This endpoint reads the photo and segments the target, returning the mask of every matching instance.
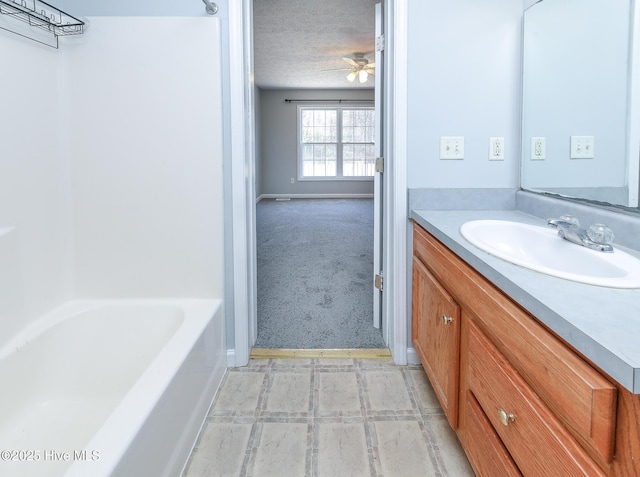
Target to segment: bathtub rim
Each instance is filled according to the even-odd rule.
[[[224,315],[222,299],[168,298],[126,299],[71,300],[51,310],[20,331],[17,336],[20,349],[65,321],[94,310],[112,307],[170,307],[182,310],[183,317],[178,327],[156,354],[133,384],[122,396],[120,401],[106,419],[97,426],[92,435],[80,451],[85,450],[90,456],[91,450],[99,450],[100,458],[95,461],[75,461],[64,471],[63,476],[84,476],[105,477],[110,476],[126,456],[132,443],[137,440],[149,417],[157,408],[196,346],[206,343],[205,334],[210,330],[222,338],[213,351],[216,357],[206,369],[208,374],[198,389],[198,404],[184,426],[185,430],[179,441],[182,452],[160,457],[184,467],[189,457],[183,455],[187,446],[193,448],[198,433],[190,441],[193,430],[187,434],[190,427],[200,428],[226,369],[226,361],[216,355],[224,353]],[[18,352],[10,348],[8,354]]]
[[[88,299],[70,300],[44,313],[24,326],[11,338],[5,344],[0,343],[0,360],[20,350],[58,324],[79,315],[107,306],[166,306],[179,308],[185,311],[206,302],[210,302],[212,306],[216,302],[221,302],[221,300],[211,299],[177,298],[126,298],[122,299],[100,299],[92,300]]]
[[[69,308],[75,310],[86,310],[99,306],[122,304],[163,305],[178,306],[185,309],[185,319],[176,332],[159,352],[132,387],[123,397],[122,400],[84,447],[89,453],[93,450],[99,450],[101,457],[95,461],[76,461],[65,472],[64,477],[85,476],[88,469],[94,477],[107,477],[113,473],[158,403],[209,324],[219,315],[218,319],[223,320],[222,300],[214,299],[181,299],[159,299],[85,300],[75,302]],[[180,341],[186,337],[192,338],[188,347]],[[127,422],[126,428],[121,427],[122,422]],[[148,399],[151,394],[155,399]]]

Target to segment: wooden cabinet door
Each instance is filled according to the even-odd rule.
[[[453,299],[431,274],[425,266],[418,258],[413,257],[412,341],[428,377],[448,419],[453,429],[457,429],[458,413],[459,363],[460,329],[460,308]]]

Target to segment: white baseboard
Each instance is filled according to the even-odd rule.
[[[368,198],[372,198],[375,196],[372,194],[262,194],[256,199],[256,203],[257,203],[264,199],[349,199]]]
[[[229,368],[233,368],[237,367],[236,364],[236,360],[235,349],[228,349],[227,352],[227,367]]]
[[[407,363],[410,365],[420,365],[421,363],[420,359],[419,359],[416,351],[415,348],[411,347],[407,349]]]

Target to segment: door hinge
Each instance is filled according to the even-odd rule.
[[[377,157],[375,163],[375,171],[381,173],[385,172],[384,171],[384,157]]]
[[[385,47],[385,38],[384,34],[379,35],[381,36],[376,37],[376,43],[375,48],[376,46],[376,51],[380,52],[384,51]]]
[[[374,285],[381,293],[383,290],[383,282],[382,271],[380,274],[376,274],[374,278]]]

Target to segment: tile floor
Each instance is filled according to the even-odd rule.
[[[322,359],[253,359],[248,367],[231,369],[227,373],[183,476],[324,477],[351,476],[385,477],[440,476],[462,477],[475,476],[454,433],[450,428],[421,367],[417,366],[395,366],[390,359]]]

